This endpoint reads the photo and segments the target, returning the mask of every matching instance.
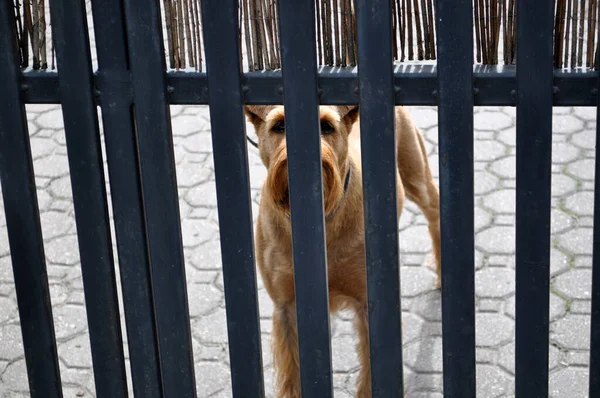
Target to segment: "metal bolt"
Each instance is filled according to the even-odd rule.
[[[28,84],[22,84],[21,86],[21,90],[24,92],[28,91],[30,87]]]
[[[473,95],[475,96],[479,95],[480,91],[478,88],[474,87],[473,90]]]
[[[249,87],[245,85],[243,86],[242,87],[243,93],[246,94],[250,91]]]
[[[401,92],[401,87],[396,85],[394,87],[394,93],[397,94]]]
[[[555,95],[559,93],[560,91],[559,87],[557,86],[553,86],[553,94]]]
[[[175,92],[175,88],[172,86],[168,86],[167,89],[167,93],[169,94],[173,94]]]
[[[284,91],[284,88],[281,86],[279,86],[277,90],[277,92],[279,95],[283,95]]]
[[[356,95],[358,95],[360,91],[358,86],[353,89],[353,93]]]

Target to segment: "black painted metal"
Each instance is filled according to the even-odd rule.
[[[155,318],[151,282],[150,265],[148,256],[137,149],[130,90],[122,90],[122,80],[129,80],[127,45],[124,21],[123,5],[121,0],[93,0],[92,7],[99,69],[97,75],[98,88],[101,94],[101,101],[106,150],[120,269],[131,366],[131,371],[134,395],[139,397],[158,398],[162,397],[161,377],[158,354],[158,344],[155,327]]]
[[[26,113],[20,86],[19,53],[12,23],[13,13],[12,2],[4,1],[0,6],[0,80],[0,91],[2,98],[0,102],[0,176],[17,299],[30,394],[31,398],[62,398],[60,374],[42,236]]]
[[[462,24],[455,21],[471,19],[472,0],[458,0],[453,2],[439,1],[437,10],[439,106],[438,110],[440,190],[442,277],[442,313],[444,397],[476,397],[475,370],[475,316],[474,293],[474,176],[473,153],[473,32],[471,24]]]
[[[249,174],[242,87],[239,57],[238,2],[234,0],[227,0],[219,2],[203,1],[204,38],[210,95],[210,113],[219,219],[224,285],[226,304],[233,397],[264,397],[263,367],[261,353],[261,341],[253,240],[253,220],[251,211]]]
[[[186,398],[196,396],[196,390],[184,262],[177,186],[169,105],[167,100],[166,69],[160,20],[159,3],[142,0],[125,0],[125,14],[127,22],[128,49],[132,79],[136,128],[138,140],[149,252],[151,266],[164,395],[168,397]]]
[[[499,66],[477,65],[473,67],[474,81],[474,106],[516,106],[516,70],[514,66]],[[437,68],[432,65],[399,65],[394,68],[395,105],[438,105],[437,97],[434,93],[437,89]],[[565,71],[555,70],[554,75],[554,84],[556,88],[554,98],[554,106],[595,106],[597,101],[598,71]],[[320,99],[321,104],[339,105],[359,103],[357,68],[334,68],[324,67],[319,69],[318,85],[321,90]],[[174,88],[168,99],[171,104],[208,104],[208,86],[206,73],[173,72],[167,72],[167,85]],[[242,80],[245,88],[245,99],[247,104],[280,104],[284,101],[280,90],[283,86],[281,71],[245,73]],[[59,103],[59,94],[56,72],[29,71],[25,73],[24,82],[26,86],[24,96],[26,103]],[[131,90],[129,80],[123,80],[121,90],[126,92]]]
[[[93,77],[86,16],[85,2],[81,0],[67,3],[59,0],[50,0],[51,18],[56,51],[57,65],[60,71],[59,82],[77,230],[92,356],[97,397],[115,398],[127,396],[127,389],[119,311],[106,194],[97,111],[94,99]]]
[[[333,392],[331,369],[331,354],[328,285],[323,199],[320,124],[318,110],[317,79],[314,14],[314,1],[310,0],[292,1],[280,1],[280,28],[284,90],[291,95],[284,95],[289,174],[294,272],[302,391],[302,395],[308,397],[331,397]]]
[[[549,300],[550,253],[551,163],[552,133],[552,88],[553,56],[552,46],[554,1],[544,0],[535,3],[518,2],[517,90],[516,229],[516,293],[515,390],[517,398],[548,396]]]
[[[360,95],[360,130],[366,133],[361,135],[366,257],[372,397],[399,397],[403,395],[403,378],[399,263],[396,146],[392,51],[391,6],[389,0],[358,0],[357,5],[357,36]]]
[[[595,168],[594,205],[593,257],[592,284],[591,305],[590,349],[589,370],[589,397],[600,397],[600,144],[600,123],[596,122],[596,145]],[[600,121],[600,101],[596,108],[597,121]]]

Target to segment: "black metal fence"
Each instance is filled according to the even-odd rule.
[[[516,323],[516,397],[548,397],[548,366],[551,136],[552,106],[598,106],[598,73],[552,70],[554,1],[518,1],[518,66],[473,67],[473,26],[456,22],[471,20],[472,0],[437,1],[438,66],[393,66],[390,41],[391,22],[389,0],[357,0],[359,69],[317,69],[314,41],[314,1],[280,1],[283,72],[241,73],[239,59],[238,3],[234,0],[203,1],[202,9],[208,73],[166,72],[158,2],[139,0],[92,0],[99,69],[92,71],[84,1],[51,0],[51,13],[59,73],[20,71],[11,0],[0,4],[0,172],[31,397],[62,397],[61,386],[25,108],[25,103],[61,103],[64,117],[97,396],[114,398],[128,395],[96,106],[102,110],[135,397],[194,397],[196,392],[169,108],[169,104],[210,104],[233,393],[235,397],[264,397],[249,180],[243,104],[285,104],[288,145],[296,149],[289,154],[293,223],[295,273],[303,397],[332,397],[331,364],[319,136],[299,136],[301,131],[318,131],[317,104],[360,104],[363,139],[366,224],[367,268],[373,397],[403,396],[398,239],[395,200],[393,106],[422,104],[439,106],[444,395],[448,397],[476,397],[475,376],[473,122],[473,105],[517,105]],[[600,397],[600,277],[598,251],[594,250],[590,396]],[[594,249],[600,241],[600,228],[594,228]],[[597,182],[594,206],[600,206]]]

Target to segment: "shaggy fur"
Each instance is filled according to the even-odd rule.
[[[357,106],[320,106],[320,123],[329,123],[330,129],[321,139],[323,166],[324,208],[326,215],[335,214],[327,220],[326,231],[330,310],[334,312],[344,308],[353,308],[356,314],[355,323],[359,338],[357,349],[361,368],[358,380],[358,397],[371,398],[364,236],[363,194],[360,149],[359,112]],[[256,253],[258,266],[266,288],[274,303],[273,326],[273,356],[276,373],[276,386],[279,397],[300,398],[300,376],[295,304],[289,195],[284,113],[283,106],[246,106],[246,115],[255,128],[258,137],[260,157],[269,171],[262,192],[256,229]],[[406,108],[396,107],[396,122],[398,173],[398,217],[401,213],[405,197],[418,204],[428,221],[440,286],[440,247],[439,194],[432,177],[422,135],[412,122]],[[353,171],[344,198],[344,182],[349,169]]]

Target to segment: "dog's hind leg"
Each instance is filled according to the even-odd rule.
[[[301,398],[301,393],[300,372],[298,347],[297,326],[295,305],[293,302],[279,305],[277,303],[273,316],[273,328],[272,337],[273,359],[276,376],[276,383],[278,394],[278,398]]]
[[[433,179],[428,160],[424,140],[419,130],[406,120],[400,119],[397,124],[398,144],[398,168],[407,198],[417,204],[426,217],[432,242],[433,252],[436,261],[437,287],[441,286],[441,254],[439,193],[438,188]]]
[[[355,317],[355,327],[358,333],[359,337],[357,345],[357,352],[360,365],[360,371],[357,382],[357,398],[371,398],[371,383],[370,360],[368,321],[368,311],[366,305],[357,305]]]

